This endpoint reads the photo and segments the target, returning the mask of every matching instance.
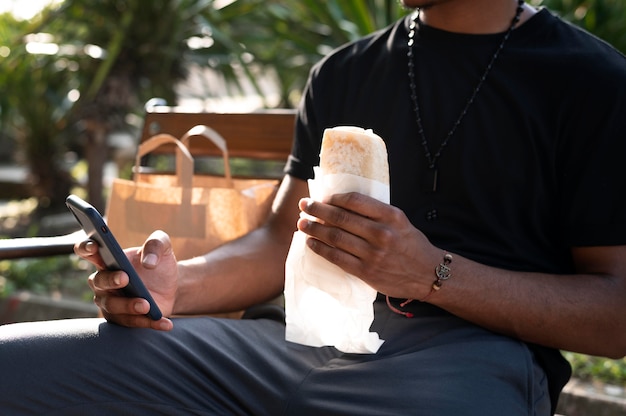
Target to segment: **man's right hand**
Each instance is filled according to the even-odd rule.
[[[98,251],[98,246],[93,240],[87,240],[76,244],[74,250],[76,254],[94,264],[98,270],[89,277],[89,285],[94,293],[94,300],[107,321],[129,327],[143,327],[161,330],[171,330],[173,326],[172,321],[166,317],[171,315],[176,295],[178,276],[178,267],[168,234],[161,231],[157,231],[150,235],[142,247],[126,249],[125,253],[161,310],[164,317],[157,321],[153,321],[146,314],[150,308],[146,299],[125,297],[120,290],[128,284],[129,279],[127,274],[121,271],[108,271]]]

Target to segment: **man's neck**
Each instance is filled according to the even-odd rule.
[[[517,7],[518,0],[443,0],[431,2],[431,7],[422,8],[420,19],[426,24],[433,27],[451,32],[474,34],[502,33],[508,29]],[[526,3],[518,25],[522,24],[537,11]]]

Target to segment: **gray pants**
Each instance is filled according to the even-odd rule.
[[[332,348],[311,348],[284,341],[284,325],[274,320],[224,320],[209,318],[175,319],[173,331],[168,333],[139,329],[127,329],[96,319],[70,320],[0,326],[0,413],[4,415],[371,415],[485,416],[550,415],[550,405],[545,376],[525,344],[484,330],[426,305],[421,315],[411,319],[390,312],[383,303],[376,302],[376,320],[372,328],[386,341],[376,355],[344,354]]]

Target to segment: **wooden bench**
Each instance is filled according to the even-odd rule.
[[[223,113],[191,112],[176,107],[156,106],[146,111],[140,141],[140,143],[158,133],[167,133],[179,138],[190,128],[199,124],[206,125],[216,130],[226,139],[231,159],[240,158],[251,160],[272,161],[284,164],[291,150],[295,118],[295,110],[271,110],[248,113]],[[0,239],[0,260],[58,255],[71,254],[75,243],[85,238],[84,233],[80,231],[66,235],[47,237]],[[219,150],[203,140],[191,140],[191,151],[194,156],[221,156]],[[169,152],[168,148],[162,148],[160,152]],[[237,171],[233,170],[233,176],[237,176]],[[255,177],[267,177],[264,175],[256,175]],[[277,176],[275,172],[271,176]]]

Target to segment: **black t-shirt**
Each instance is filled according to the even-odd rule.
[[[391,204],[402,209],[416,227],[423,231],[434,245],[488,265],[513,270],[566,274],[574,271],[570,250],[572,246],[626,245],[626,58],[609,45],[552,15],[544,8],[511,35],[482,88],[438,160],[438,191],[430,194],[423,184],[429,168],[418,134],[410,96],[407,61],[409,16],[363,39],[340,48],[322,60],[312,70],[298,114],[294,147],[285,172],[301,179],[312,178],[312,167],[319,164],[319,152],[323,129],[340,125],[353,125],[371,129],[385,140],[389,156],[391,183]],[[451,33],[421,25],[414,48],[418,99],[430,153],[435,153],[465,105],[503,35],[472,35]],[[568,378],[568,371],[559,365],[557,352],[537,349],[553,380]],[[427,214],[435,209],[437,214],[434,220]]]

